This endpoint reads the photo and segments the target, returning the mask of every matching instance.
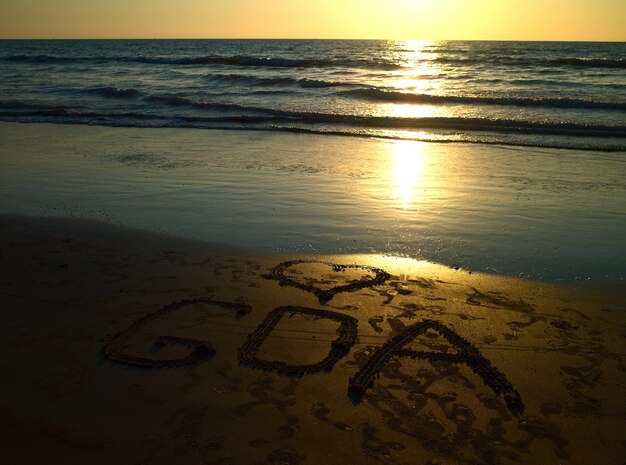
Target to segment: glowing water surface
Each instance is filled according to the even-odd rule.
[[[544,150],[448,143],[444,144],[245,131],[111,128],[5,123],[0,125],[0,186],[0,212],[42,215],[87,217],[189,237],[272,250],[329,253],[379,253],[413,257],[469,269],[554,280],[588,279],[604,282],[623,282],[626,276],[626,161],[621,153],[598,153],[562,150]]]

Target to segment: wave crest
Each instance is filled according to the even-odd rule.
[[[353,97],[371,100],[390,102],[432,104],[458,104],[481,105],[492,105],[534,107],[573,108],[616,110],[626,111],[626,103],[620,102],[597,101],[581,99],[561,98],[545,98],[505,97],[473,96],[445,95],[420,94],[386,90],[375,88],[358,89],[342,91],[341,94]]]
[[[124,98],[130,98],[140,96],[141,92],[135,89],[129,88],[105,87],[97,87],[99,88],[88,89],[88,93],[89,92],[97,94],[107,97]]]

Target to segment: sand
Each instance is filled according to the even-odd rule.
[[[408,259],[372,255],[314,256],[274,254],[176,238],[84,220],[5,216],[0,216],[0,345],[0,447],[3,463],[20,464],[432,464],[622,464],[626,455],[626,404],[625,387],[626,289],[616,287],[557,285],[470,272]]]

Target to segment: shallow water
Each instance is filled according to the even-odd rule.
[[[414,257],[473,270],[525,276],[554,281],[587,280],[618,283],[626,280],[626,159],[609,153],[379,140],[250,131],[212,131],[181,129],[134,129],[0,123],[0,151],[0,212],[40,215],[86,217],[212,241],[274,250],[328,253],[381,253]]]

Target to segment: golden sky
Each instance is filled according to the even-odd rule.
[[[582,40],[626,41],[626,0],[5,0],[0,0],[0,38],[360,38],[385,39]]]

